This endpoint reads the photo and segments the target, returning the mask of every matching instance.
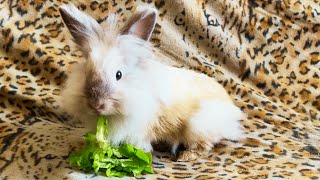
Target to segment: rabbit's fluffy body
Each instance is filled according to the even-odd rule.
[[[100,27],[88,16],[76,10],[74,6],[66,5],[61,9],[65,12],[77,11],[77,16],[83,18],[77,21],[89,27],[84,34],[87,39],[83,42],[78,43],[85,55],[84,61],[77,64],[71,71],[61,95],[61,105],[70,115],[88,125],[94,126],[96,115],[94,108],[100,114],[107,115],[109,122],[109,131],[108,138],[112,143],[117,144],[124,142],[134,145],[147,151],[152,151],[151,142],[165,141],[173,145],[173,151],[181,143],[185,145],[187,149],[199,151],[210,150],[212,146],[223,138],[235,140],[241,138],[242,132],[239,121],[242,117],[242,112],[233,103],[230,97],[223,87],[213,79],[205,75],[191,71],[165,65],[159,62],[153,54],[152,49],[147,41],[151,33],[145,39],[137,37],[135,31],[140,28],[138,23],[131,23],[131,27],[124,28],[129,33],[123,34],[116,30],[114,16],[110,16],[106,25],[107,29]],[[157,14],[153,8],[139,7],[137,11],[139,19],[147,18],[151,14]],[[120,79],[116,78],[116,74],[120,71],[122,75]],[[152,24],[147,24],[153,29],[155,20]],[[74,19],[78,18],[69,13]]]

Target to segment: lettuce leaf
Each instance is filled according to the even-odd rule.
[[[91,173],[92,172],[110,177],[138,176],[142,174],[152,174],[153,170],[151,165],[152,161],[152,154],[144,152],[144,151],[133,146],[128,144],[124,144],[116,147],[112,146],[108,141],[106,137],[108,132],[107,124],[107,120],[105,116],[99,116],[97,123],[97,128],[96,133],[89,132],[84,135],[85,144],[83,148],[76,152],[72,152],[69,156],[69,162],[71,166],[76,166],[85,172]]]

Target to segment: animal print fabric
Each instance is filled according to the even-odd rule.
[[[173,162],[167,154],[155,153],[153,165],[156,174],[138,177],[142,179],[273,179],[277,178],[296,179],[320,179],[320,173],[320,51],[320,0],[159,0],[71,0],[0,0],[0,68],[0,175],[2,179],[63,179],[98,178],[93,175],[87,175],[77,172],[68,165],[67,158],[70,152],[81,147],[84,130],[76,126],[56,110],[55,102],[66,79],[66,71],[81,58],[81,53],[76,49],[69,32],[63,22],[58,9],[61,4],[72,2],[83,11],[91,15],[101,24],[111,11],[120,14],[123,21],[134,11],[137,4],[148,4],[157,8],[160,14],[151,39],[153,45],[164,63],[204,73],[215,78],[228,90],[237,106],[241,107],[246,116],[241,122],[246,134],[244,140],[233,142],[224,140],[212,149],[210,156],[190,162]]]

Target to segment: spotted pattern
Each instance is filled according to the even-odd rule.
[[[159,17],[151,41],[162,60],[175,66],[202,72],[217,79],[229,92],[237,105],[245,112],[246,117],[241,121],[247,136],[243,141],[233,142],[225,140],[215,146],[208,157],[189,162],[175,162],[167,154],[155,153],[153,163],[155,174],[141,177],[151,179],[270,179],[278,178],[295,179],[320,179],[320,173],[320,7],[320,2],[316,0],[284,0],[280,1],[226,0],[167,1],[163,0],[123,0],[73,1],[78,7],[91,15],[101,24],[110,12],[117,12],[125,21],[138,4],[150,4],[158,9]],[[62,85],[66,78],[65,71],[82,57],[71,40],[71,36],[64,24],[58,10],[59,5],[69,0],[35,0],[31,1],[21,0],[0,0],[0,81],[0,178],[5,179],[71,179],[76,171],[67,164],[68,154],[81,146],[83,130],[56,111],[55,99],[59,96]],[[94,177],[81,174],[77,177]]]

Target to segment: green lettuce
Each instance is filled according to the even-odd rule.
[[[107,120],[105,116],[99,116],[97,123],[97,128],[96,133],[89,132],[84,135],[85,145],[81,150],[76,152],[72,152],[69,156],[69,162],[71,166],[76,166],[85,172],[91,173],[92,172],[110,177],[137,176],[143,174],[152,174],[153,170],[151,165],[152,161],[152,153],[146,153],[142,150],[128,144],[125,144],[115,147],[110,144],[106,138],[108,132],[107,127]]]

